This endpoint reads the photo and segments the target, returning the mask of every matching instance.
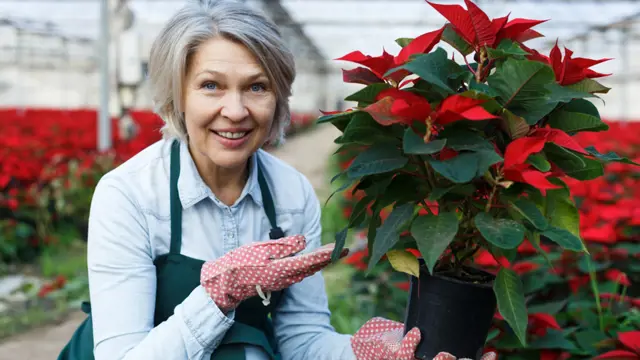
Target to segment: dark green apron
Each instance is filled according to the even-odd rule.
[[[182,207],[179,199],[177,186],[180,170],[180,143],[174,140],[171,150],[170,180],[171,234],[170,252],[156,258],[154,262],[157,274],[157,286],[154,322],[156,327],[172,315],[175,307],[183,301],[200,283],[200,271],[204,261],[180,254],[182,225]],[[223,360],[245,360],[245,345],[254,345],[261,348],[274,360],[280,359],[277,349],[270,316],[282,295],[281,291],[272,293],[270,305],[264,306],[260,297],[256,296],[242,302],[235,310],[234,325],[228,330],[223,339],[212,355],[210,359]],[[58,356],[58,360],[93,360],[93,336],[90,303],[86,302],[82,304],[82,310],[89,315],[75,332],[69,342]],[[260,162],[258,161],[258,179],[266,213],[272,228],[269,238],[276,239],[283,237],[285,233],[277,226],[273,200],[262,172]]]

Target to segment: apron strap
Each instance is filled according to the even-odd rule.
[[[171,230],[170,253],[175,254],[180,254],[182,233],[182,206],[180,202],[177,185],[180,172],[180,143],[178,140],[174,140],[171,146],[170,163],[170,212]]]
[[[181,249],[182,227],[182,206],[180,202],[178,190],[178,180],[180,173],[180,141],[174,140],[171,146],[170,163],[170,206],[171,230],[170,253],[175,254],[179,254]],[[259,157],[257,159],[257,173],[258,181],[264,205],[264,209],[271,226],[269,236],[271,240],[279,239],[285,236],[281,228],[277,226],[275,208],[273,198],[263,173],[263,167]]]
[[[276,214],[275,210],[274,203],[272,196],[263,173],[260,157],[257,157],[257,165],[258,163],[257,175],[264,206],[264,210],[272,228],[269,234],[271,240],[279,239],[284,237],[285,235],[281,228],[277,226],[276,219]]]

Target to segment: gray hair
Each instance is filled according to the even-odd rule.
[[[154,111],[166,122],[161,131],[164,138],[175,137],[187,140],[187,133],[183,114],[182,93],[188,64],[191,57],[202,43],[218,35],[243,44],[257,59],[273,84],[277,102],[273,123],[269,136],[269,140],[281,142],[284,136],[284,130],[290,123],[289,97],[291,96],[291,87],[296,75],[294,57],[286,45],[277,26],[263,14],[250,6],[238,1],[222,0],[201,0],[190,2],[175,14],[163,28],[151,47],[149,65],[149,83],[154,104]]]

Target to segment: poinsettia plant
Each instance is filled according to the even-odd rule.
[[[395,57],[385,50],[377,57],[354,51],[338,59],[359,64],[355,69],[343,70],[343,82],[365,85],[344,100],[356,102],[356,106],[345,111],[325,112],[318,122],[332,124],[343,133],[334,141],[342,147],[338,151],[356,151],[357,155],[346,169],[333,178],[345,180],[338,192],[350,187],[365,194],[354,206],[347,226],[336,235],[336,256],[343,247],[350,229],[367,228],[370,271],[385,257],[396,270],[418,277],[421,257],[430,274],[443,273],[466,282],[492,281],[499,312],[522,344],[526,344],[527,312],[521,279],[509,265],[517,254],[517,249],[526,238],[543,257],[546,253],[540,245],[541,239],[554,242],[562,248],[589,256],[580,234],[578,213],[565,180],[587,181],[604,175],[603,164],[609,162],[633,163],[613,153],[602,154],[593,147],[583,147],[571,136],[580,132],[598,132],[608,129],[592,101],[610,89],[593,79],[606,76],[590,68],[609,59],[595,60],[577,57],[568,49],[562,54],[557,42],[547,57],[523,43],[543,35],[532,29],[545,20],[511,19],[507,16],[491,19],[473,2],[465,0],[466,7],[426,2],[449,21],[443,27],[414,38],[400,38],[395,42],[402,48]],[[494,279],[480,278],[470,271],[474,254],[481,250],[489,253],[502,266]],[[452,55],[437,45],[443,41],[455,49]]]

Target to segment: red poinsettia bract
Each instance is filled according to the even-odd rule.
[[[389,70],[402,65],[409,61],[412,55],[430,52],[440,40],[445,27],[440,28],[440,29],[422,34],[414,39],[395,56],[388,53],[383,49],[382,55],[375,57],[363,54],[361,51],[354,51],[337,59],[356,63],[366,67],[360,67],[350,70],[343,70],[343,81],[347,83],[358,83],[366,85],[390,80],[395,84],[397,84],[410,73],[405,70],[398,70],[385,77],[385,75]]]
[[[577,152],[585,155],[589,155],[574,139],[562,130],[551,128],[540,128],[533,131],[527,136],[519,138],[510,143],[505,150],[504,163],[504,175],[506,179],[511,181],[527,183],[542,191],[558,188],[559,186],[549,182],[548,177],[553,176],[559,176],[563,175],[561,171],[552,165],[552,171],[542,172],[538,170],[532,165],[526,162],[529,156],[542,151],[546,143],[553,143],[557,145]]]
[[[395,88],[391,88],[382,91],[376,96],[377,101],[364,109],[379,123],[386,126],[396,123],[403,123],[410,126],[415,121],[424,121],[429,124],[443,126],[461,120],[484,120],[498,117],[490,113],[481,106],[485,100],[466,97],[460,94],[455,94],[443,99],[434,110],[426,98],[412,92]]]
[[[565,47],[564,60],[557,42],[550,52],[549,56],[545,56],[537,51],[522,45],[523,49],[531,54],[526,56],[530,60],[538,61],[550,65],[553,69],[557,83],[564,86],[574,84],[581,81],[586,78],[597,78],[609,76],[610,74],[599,73],[589,68],[593,66],[613,59],[612,58],[592,59],[579,57],[573,58],[573,51]]]
[[[466,9],[459,5],[452,5],[438,4],[427,1],[430,5],[450,22],[455,32],[476,51],[482,46],[495,47],[504,39],[510,39],[517,42],[523,42],[543,36],[531,28],[548,20],[534,20],[519,18],[508,21],[509,15],[502,17],[490,20],[486,13],[479,8],[476,4],[469,0],[465,0]]]
[[[640,331],[628,331],[626,332],[621,332],[617,334],[617,339],[625,349],[618,349],[610,351],[600,355],[594,359],[599,360],[609,359],[624,360],[633,360],[640,359]]]

